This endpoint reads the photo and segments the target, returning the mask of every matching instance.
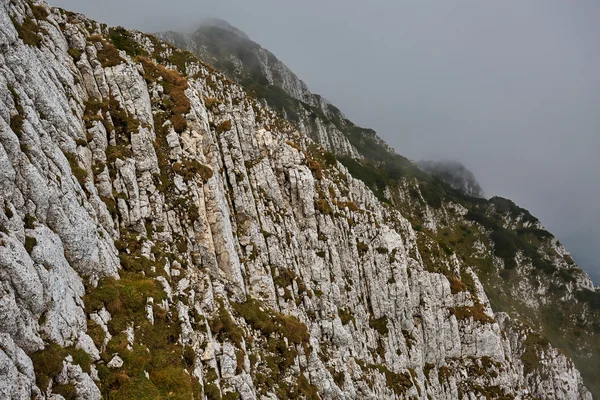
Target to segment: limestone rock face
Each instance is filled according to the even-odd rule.
[[[109,28],[79,15],[22,0],[0,2],[0,383],[0,398],[58,398],[97,399],[104,395],[161,397],[266,399],[285,398],[338,399],[393,398],[477,399],[510,396],[521,398],[592,399],[572,361],[508,314],[495,313],[473,267],[455,254],[438,257],[444,269],[431,268],[430,257],[435,250],[397,209],[385,203],[324,149],[352,155],[354,151],[348,143],[327,147],[326,141],[315,141],[212,68],[150,35]],[[431,226],[437,226],[437,213],[430,209]],[[322,130],[328,141],[336,140],[329,130]]]

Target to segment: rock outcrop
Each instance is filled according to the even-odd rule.
[[[529,398],[592,399],[572,361],[534,330],[504,313],[495,313],[470,259],[442,248],[440,243],[425,240],[422,227],[414,227],[399,209],[386,203],[324,148],[228,79],[191,55],[148,35],[102,25],[79,15],[23,0],[2,0],[0,7],[0,283],[0,398],[145,398],[270,399],[281,398],[342,399],[385,398]],[[441,230],[440,210],[423,205],[429,226]],[[589,284],[584,273],[574,267],[572,291]],[[465,208],[457,203],[443,205],[444,213],[464,218]],[[479,230],[477,221],[462,218],[465,229]],[[406,192],[386,189],[385,196],[400,198]],[[338,154],[353,155],[355,150],[332,147]],[[490,246],[482,241],[477,251],[490,252]]]

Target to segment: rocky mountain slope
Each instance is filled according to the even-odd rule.
[[[224,21],[212,19],[204,23],[191,35],[174,32],[157,33],[158,37],[194,54],[207,63],[214,66],[241,85],[248,94],[264,102],[294,124],[299,131],[332,153],[354,157],[359,156],[353,137],[358,140],[362,135],[369,134],[381,144],[387,147],[384,142],[375,136],[372,130],[360,128],[347,119],[337,108],[318,95],[311,93],[306,84],[297,77],[289,68],[270,52],[251,40],[247,35]]]
[[[171,32],[160,36],[192,51],[205,61],[223,68],[229,76],[254,93],[265,104],[273,105],[284,116],[295,116],[299,127],[313,126],[306,121],[318,121],[318,126],[334,126],[348,141],[357,152],[348,155],[343,148],[332,147],[311,129],[302,132],[333,152],[354,176],[364,181],[380,200],[393,206],[409,219],[423,241],[435,243],[433,263],[445,253],[456,254],[475,269],[496,309],[530,322],[568,355],[574,358],[596,396],[600,396],[597,364],[593,359],[600,351],[600,293],[574,263],[570,255],[550,233],[528,212],[506,199],[494,198],[488,201],[481,199],[483,192],[471,172],[455,162],[420,163],[419,167],[390,149],[372,130],[359,127],[348,121],[332,104],[309,116],[300,112],[312,98],[305,88],[301,91],[289,88],[307,87],[273,55],[227,24],[223,22],[198,29],[196,33],[187,37]],[[455,218],[452,210],[458,204],[465,209]],[[473,245],[482,246],[479,256],[473,254]],[[320,96],[312,95],[313,103],[320,101]],[[271,92],[283,93],[279,97],[270,96]],[[446,270],[432,267],[435,273]],[[226,67],[231,63],[235,65],[235,69]],[[478,229],[469,228],[473,222]],[[268,62],[257,61],[266,57]]]
[[[0,10],[0,265],[0,398],[75,399],[197,399],[529,398],[592,399],[574,362],[544,338],[544,322],[524,324],[518,317],[539,304],[553,305],[542,296],[550,275],[532,273],[539,265],[568,277],[557,293],[575,308],[569,316],[581,324],[579,345],[587,343],[588,324],[598,323],[594,289],[584,272],[566,262],[569,254],[554,240],[544,236],[533,250],[510,236],[513,230],[538,235],[542,228],[531,216],[500,201],[472,204],[426,176],[408,174],[412,167],[392,153],[377,164],[356,147],[330,146],[344,163],[274,111],[216,70],[155,37],[99,24],[80,15],[23,0],[2,0]],[[495,312],[488,299],[502,299],[510,286],[504,285],[488,297],[488,278],[478,278],[489,260],[491,273],[509,265],[507,281],[515,281],[524,304],[522,314]],[[403,175],[386,174],[383,186],[364,175],[387,167]],[[515,248],[499,251],[497,235],[508,235]],[[368,135],[360,137],[360,143],[384,145]],[[553,251],[551,260],[537,251]],[[463,231],[462,243],[452,238]],[[337,143],[349,138],[341,131]]]

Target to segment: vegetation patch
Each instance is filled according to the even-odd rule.
[[[587,289],[584,289],[577,292],[576,294],[577,300],[588,303],[593,310],[600,310],[600,292]]]
[[[222,103],[217,99],[213,97],[209,97],[205,98],[205,107],[210,110],[211,110],[217,107],[217,106]]]
[[[485,313],[484,306],[478,302],[475,306],[462,306],[453,308],[449,308],[451,314],[456,316],[457,320],[464,320],[472,318],[475,321],[483,323],[493,323],[494,319]]]
[[[115,243],[120,252],[122,266],[121,279],[101,278],[96,288],[89,288],[84,298],[87,314],[106,308],[111,314],[111,319],[108,324],[109,331],[113,336],[101,354],[102,359],[97,366],[100,380],[99,386],[104,398],[125,399],[151,399],[162,398],[185,399],[200,399],[202,390],[200,382],[185,371],[194,358],[179,342],[180,331],[177,313],[173,310],[167,311],[159,305],[167,296],[157,281],[152,278],[152,262],[140,255],[141,244],[134,236],[123,235],[122,240]],[[90,322],[88,326],[88,332],[96,344],[102,343],[106,337],[101,327]],[[123,367],[116,369],[109,369],[106,365],[116,353],[124,362]],[[154,323],[148,321],[147,310],[149,296],[154,299],[152,307]],[[124,332],[128,328],[133,328],[135,340],[134,345],[129,344],[127,336]],[[145,377],[147,372],[150,378]]]
[[[244,303],[234,303],[232,304],[237,313],[241,315],[253,329],[259,330],[266,338],[274,333],[278,333],[287,338],[290,343],[297,344],[301,344],[308,343],[309,338],[308,329],[305,324],[299,321],[297,318],[279,313],[264,306],[255,299],[250,298]]]
[[[25,242],[24,246],[27,252],[31,255],[34,248],[37,244],[37,239],[34,237],[30,236],[26,236],[25,238]]]
[[[435,365],[432,363],[425,363],[423,370],[424,374],[427,379],[429,379],[429,375],[432,370],[435,369]]]
[[[380,173],[375,166],[366,162],[362,163],[359,162],[350,157],[343,156],[338,159],[348,170],[353,177],[362,181],[370,188],[379,200],[387,202],[384,194],[387,183],[385,178]]]
[[[24,117],[24,110],[22,106],[18,95],[14,88],[10,85],[7,86],[12,96],[15,107],[18,113],[10,117],[10,126],[12,131],[16,134],[20,140],[22,136],[22,129],[25,118]]]
[[[7,201],[5,199],[4,206],[4,212],[7,218],[11,219],[14,215],[14,214],[9,205]]]
[[[35,228],[35,224],[37,220],[35,217],[29,214],[26,214],[24,218],[24,224],[26,229],[33,229]]]
[[[113,316],[109,324],[109,328],[112,334],[116,335],[125,330],[130,322],[134,322],[138,325],[146,320],[146,306],[148,297],[153,297],[156,302],[160,301],[165,298],[165,293],[154,279],[144,278],[139,274],[131,272],[121,272],[121,279],[116,279],[109,277],[100,280],[97,288],[85,295],[84,300],[88,314],[100,310],[105,307]]]
[[[92,338],[92,340],[99,350],[103,344],[106,337],[106,333],[102,327],[93,320],[87,320],[87,329],[86,333]]]
[[[318,198],[320,199],[315,200],[315,204],[314,205],[316,210],[320,212],[321,214],[325,215],[329,215],[333,214],[333,210],[329,204],[329,203],[326,198],[322,197]]]
[[[450,276],[446,278],[448,279],[450,283],[451,293],[454,294],[458,294],[456,293],[467,291],[467,286],[458,278],[454,276]]]
[[[349,310],[341,308],[338,308],[338,315],[343,324],[346,325],[350,324],[351,322],[355,325],[356,325],[356,321],[353,313]],[[387,329],[387,324],[386,327]]]
[[[29,17],[25,17],[22,24],[19,24],[16,19],[11,17],[11,20],[17,32],[19,37],[25,44],[30,46],[37,47],[41,44],[43,37],[41,36],[48,33],[44,28],[41,28],[35,20]]]
[[[49,14],[45,7],[41,5],[30,3],[29,3],[33,15],[35,19],[39,21],[44,20],[46,20]]]
[[[387,335],[389,331],[387,326],[388,322],[388,321],[386,317],[383,317],[379,318],[370,318],[369,322],[369,326],[374,329],[382,335]]]
[[[220,134],[231,130],[232,126],[231,120],[226,120],[222,122],[216,127],[216,130],[219,135]]]
[[[407,346],[410,351],[416,342],[416,340],[414,336],[407,330],[404,329],[401,331],[405,340]]]
[[[228,339],[238,347],[241,347],[241,344],[243,336],[243,330],[237,326],[224,306],[223,302],[220,302],[219,307],[218,314],[216,318],[209,321],[209,325],[213,334],[220,340]]]
[[[540,368],[540,354],[544,348],[549,345],[549,341],[542,336],[536,333],[532,332],[528,334],[526,339],[524,343],[524,351],[521,356],[521,361],[523,362],[524,372],[525,377],[532,372]]]
[[[438,373],[438,381],[440,385],[442,385],[446,382],[448,382],[452,375],[452,373],[450,369],[447,365],[444,365],[439,368]]]
[[[363,370],[366,369],[376,370],[377,371],[385,376],[386,382],[387,387],[391,388],[397,396],[401,396],[407,392],[413,385],[411,378],[409,373],[396,373],[390,370],[386,366],[379,364],[373,364],[365,365],[361,360],[356,360],[359,365]]]
[[[511,219],[515,220],[520,219],[524,223],[534,224],[540,221],[535,217],[527,210],[517,206],[514,202],[508,199],[502,198],[497,196],[492,198],[488,201],[494,208],[497,216],[500,217],[504,215],[508,215]]]
[[[505,268],[510,269],[514,269],[516,265],[515,257],[518,251],[522,251],[524,255],[530,259],[535,268],[548,274],[556,272],[556,267],[549,261],[543,258],[540,254],[537,247],[526,241],[525,238],[501,226],[499,222],[487,216],[482,212],[477,209],[470,209],[465,217],[480,224],[486,228],[492,231],[491,238],[494,243],[494,255],[504,260]],[[517,208],[524,211],[519,211],[519,215],[531,215],[525,210]],[[497,204],[505,204],[504,199],[496,198]],[[515,204],[507,200],[506,201],[513,205]],[[528,218],[527,216],[522,218]]]
[[[273,272],[277,271],[277,275],[273,276],[273,280],[276,285],[284,289],[284,299],[288,300],[293,298],[288,288],[293,288],[293,284],[295,281],[298,288],[298,294],[308,293],[310,297],[310,293],[307,288],[302,279],[299,278],[295,271],[296,270],[285,268],[274,268]]]
[[[357,251],[358,249],[359,256],[364,256],[369,250],[369,246],[363,242],[362,242],[359,240],[357,240]]]
[[[73,174],[77,179],[82,186],[84,185],[87,178],[87,173],[84,169],[80,167],[76,155],[72,153],[65,153],[65,157],[67,158]]]
[[[357,205],[354,201],[350,201],[344,202],[339,201],[334,204],[338,207],[338,208],[343,210],[343,209],[347,208],[351,211],[355,212],[359,211],[359,207]]]
[[[168,43],[163,42],[154,36],[146,34],[145,37],[152,42],[154,49],[152,56],[156,59],[157,63],[163,65],[171,64],[177,68],[183,75],[187,75],[187,64],[199,63],[198,59],[193,54],[188,51],[185,51]]]
[[[131,148],[131,134],[139,130],[140,123],[125,110],[116,99],[111,97],[108,101],[98,101],[92,100],[85,103],[84,120],[88,129],[92,127],[95,121],[101,122],[104,126],[107,132],[114,132],[115,136],[115,145],[109,145],[106,151],[107,160],[110,166],[118,159],[124,160],[133,156]]]
[[[321,165],[317,161],[310,159],[306,159],[306,163],[308,167],[312,173],[315,179],[320,180],[324,177],[323,176]]]
[[[179,162],[178,162],[173,165],[173,171],[183,177],[185,181],[189,181],[193,180],[196,176],[200,176],[204,182],[208,181],[213,175],[213,171],[210,167],[203,164],[196,160],[191,160],[185,159]]]
[[[142,55],[147,55],[146,51],[144,51],[139,43],[134,39],[132,33],[122,27],[116,27],[114,28],[110,28],[109,31],[108,38],[117,49],[123,51],[131,57]]]
[[[33,363],[35,372],[37,385],[44,391],[48,386],[50,382],[60,374],[63,368],[63,362],[68,355],[71,355],[73,359],[73,364],[78,365],[86,372],[90,372],[91,359],[88,354],[82,350],[73,348],[63,348],[53,342],[45,346],[43,350],[33,353],[29,355]]]
[[[74,61],[76,64],[79,60],[80,61],[82,53],[81,50],[74,48],[69,48],[67,51],[69,55]]]
[[[52,389],[52,393],[58,394],[62,396],[66,399],[69,400],[78,398],[77,397],[75,384],[56,384]]]
[[[148,83],[155,82],[163,86],[165,92],[170,98],[170,102],[163,102],[161,105],[170,120],[174,130],[178,133],[182,133],[187,127],[187,120],[183,117],[191,111],[191,104],[184,91],[188,88],[188,81],[176,71],[168,69],[151,61],[147,58],[143,56],[138,56],[138,60],[141,62],[144,69],[144,77]]]
[[[304,374],[300,374],[298,378],[297,385],[298,393],[308,400],[320,400],[320,396],[318,394],[317,389],[314,385],[310,384],[310,383]]]
[[[117,48],[113,45],[105,41],[102,41],[102,48],[99,50],[97,50],[97,58],[104,68],[114,67],[120,64],[125,61],[121,56]]]

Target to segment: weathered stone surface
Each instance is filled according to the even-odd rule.
[[[101,392],[94,380],[101,367],[129,371],[127,353],[150,345],[147,325],[168,324],[169,332],[158,338],[177,348],[174,366],[186,377],[223,392],[237,391],[242,399],[277,399],[281,389],[306,397],[312,389],[325,399],[402,398],[485,398],[485,394],[592,399],[573,363],[550,345],[538,354],[540,367],[525,371],[521,358],[529,331],[504,314],[495,314],[473,269],[456,256],[439,259],[452,274],[431,271],[425,260],[426,251],[410,222],[400,212],[380,202],[363,182],[353,178],[340,162],[328,162],[303,129],[296,130],[213,69],[189,59],[185,66],[189,107],[180,113],[184,124],[163,111],[182,99],[167,93],[184,71],[174,72],[178,59],[173,49],[137,32],[130,36],[150,58],[163,61],[177,77],[152,77],[151,65],[121,50],[115,66],[102,66],[101,55],[108,43],[90,35],[108,36],[106,28],[84,18],[49,9],[40,45],[24,44],[10,18],[21,24],[32,12],[29,1],[2,1],[0,14],[0,96],[0,340],[0,398],[55,398],[59,395],[39,391],[30,356],[52,343],[88,352],[94,364],[89,373],[70,354],[53,382],[74,385],[80,399],[99,399]],[[141,317],[119,326],[123,308],[107,299],[92,311],[85,308],[95,293],[120,276],[121,282],[138,279],[159,291],[139,299]],[[329,127],[317,130],[322,147],[355,156],[355,150]],[[250,310],[277,327],[262,326],[239,307],[253,305],[251,298],[261,302]],[[302,99],[304,88],[285,77],[283,85]],[[473,280],[472,285],[457,291],[452,276]],[[433,230],[441,227],[437,213],[426,209]],[[149,369],[139,374],[151,381],[160,379]],[[572,284],[593,289],[584,277]],[[82,51],[76,63],[69,47]],[[90,115],[95,103],[107,108]],[[277,382],[266,379],[280,369]],[[23,116],[21,127],[13,117]],[[481,252],[491,251],[482,242]]]
[[[109,362],[107,365],[110,368],[121,368],[123,365],[123,360],[117,355],[115,355]]]

